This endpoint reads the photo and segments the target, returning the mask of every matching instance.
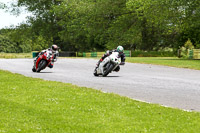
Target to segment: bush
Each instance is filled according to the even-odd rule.
[[[183,45],[180,49],[180,57],[184,58],[188,58],[189,54],[188,51],[193,49],[194,47],[190,39],[189,39],[185,42],[184,47]]]
[[[83,52],[77,52],[77,57],[83,57]]]
[[[188,50],[189,49],[193,49],[194,47],[190,39],[189,39],[185,42],[184,47]]]

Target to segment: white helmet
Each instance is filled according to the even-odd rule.
[[[58,46],[55,44],[53,44],[51,48],[54,52],[57,50],[58,50]]]
[[[118,46],[117,49],[118,52],[123,52],[124,50],[125,49],[121,46]]]

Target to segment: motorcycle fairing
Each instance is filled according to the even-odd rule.
[[[112,62],[114,65],[115,63],[115,66],[112,70],[116,69],[119,64],[120,64],[121,60],[121,58],[119,58],[119,53],[117,52],[112,52],[112,54],[111,55],[107,57],[102,61],[97,69],[97,74],[104,74],[104,68],[105,68],[107,63]]]

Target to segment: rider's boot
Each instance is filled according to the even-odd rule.
[[[112,71],[119,72],[120,68],[119,66],[117,67]]]

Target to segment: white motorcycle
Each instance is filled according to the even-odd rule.
[[[103,75],[101,76],[105,77],[119,66],[121,62],[121,57],[119,57],[119,53],[117,52],[112,52],[112,54],[107,57],[100,63],[98,68],[95,68],[94,73],[93,72],[94,76],[96,76]]]

